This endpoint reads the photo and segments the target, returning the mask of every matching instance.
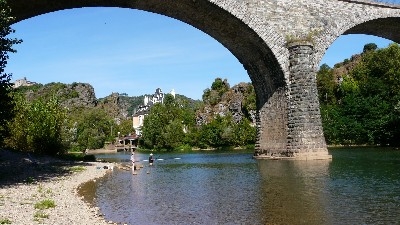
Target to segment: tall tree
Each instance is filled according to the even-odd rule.
[[[87,148],[92,149],[96,149],[104,147],[104,143],[110,135],[111,133],[110,121],[112,121],[111,117],[107,115],[105,111],[100,109],[89,109],[91,110],[84,111],[81,116],[77,120],[77,132],[76,136],[79,150],[83,150]]]
[[[9,127],[11,135],[5,140],[8,146],[15,149],[43,154],[48,154],[53,155],[61,153],[65,150],[62,141],[62,127],[65,120],[65,112],[55,97],[48,100],[37,99],[32,102],[28,102],[23,95],[15,95],[16,107],[16,115],[13,120],[9,123]]]
[[[321,103],[327,104],[331,104],[335,103],[336,99],[335,93],[337,88],[337,84],[335,81],[334,75],[333,74],[333,70],[326,64],[322,64],[324,65],[321,65],[320,69],[317,74],[317,84],[319,99]]]
[[[11,120],[13,116],[13,109],[14,105],[10,94],[11,90],[11,86],[10,82],[11,78],[11,74],[6,74],[5,69],[7,62],[9,58],[8,53],[11,52],[11,53],[16,52],[12,47],[13,45],[21,42],[21,40],[10,38],[7,36],[15,32],[10,26],[14,19],[11,16],[11,11],[7,4],[6,0],[0,0],[0,60],[1,58],[0,65],[0,146],[1,146],[5,137],[8,133],[7,122]]]

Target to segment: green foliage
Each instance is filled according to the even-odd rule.
[[[201,147],[206,147],[219,148],[227,146],[245,146],[249,144],[254,144],[256,136],[256,128],[251,126],[250,127],[250,123],[247,119],[243,119],[239,124],[234,123],[231,116],[225,116],[223,117],[219,115],[209,123],[204,125],[200,128],[200,139]]]
[[[165,105],[158,103],[153,106],[149,115],[145,117],[142,132],[143,139],[146,146],[149,146],[158,149],[166,148],[172,145],[172,140],[165,139],[165,137],[173,136],[165,133],[168,132],[176,132],[172,129],[174,129],[176,124],[175,119],[177,119],[179,115],[177,113],[177,107],[173,104]],[[179,128],[183,130],[183,127]],[[181,136],[177,138],[182,138]]]
[[[144,145],[150,148],[173,150],[185,145],[190,138],[194,130],[194,122],[195,124],[194,112],[189,103],[186,99],[174,99],[172,95],[167,94],[163,104],[156,104],[152,107],[149,115],[145,117],[142,132],[142,136],[144,143]]]
[[[11,92],[12,92],[10,81],[11,76],[6,74],[2,74],[1,76],[0,74],[0,148],[3,144],[4,140],[9,134],[9,130],[7,124],[13,117],[14,115],[14,103],[12,100]]]
[[[8,146],[12,148],[42,154],[48,154],[53,155],[63,153],[64,149],[62,143],[61,132],[65,117],[65,111],[60,107],[57,98],[52,98],[47,101],[40,99],[38,99],[32,102],[27,102],[23,96],[17,95],[14,97],[16,105],[16,115],[12,121],[8,124],[11,134],[6,141]]]
[[[237,124],[234,124],[234,134],[235,132],[234,139],[234,144],[235,146],[239,146],[254,145],[255,143],[256,138],[257,134],[257,131],[255,127],[250,125],[250,121],[246,118],[242,120]]]
[[[41,222],[42,219],[46,219],[50,216],[49,215],[40,210],[36,212],[35,212],[34,216],[34,220],[38,222]]]
[[[0,224],[12,224],[12,221],[7,218],[0,218]]]
[[[131,134],[132,136],[135,132],[135,129],[134,131],[132,120],[128,119],[124,120],[122,120],[118,126],[117,124],[114,134],[118,133],[119,131],[122,136]]]
[[[222,95],[229,90],[230,87],[229,84],[226,79],[224,80],[223,80],[220,78],[216,78],[214,82],[212,83],[211,88],[212,89],[205,89],[203,93],[202,99],[206,104],[215,105],[219,102],[220,102]]]
[[[248,113],[257,109],[256,106],[256,94],[253,85],[249,84],[247,89],[246,90],[244,94],[243,106],[247,113]]]
[[[374,51],[379,47],[374,43],[369,43],[365,45],[364,44],[363,53],[365,53],[369,51]]]
[[[349,74],[343,76],[343,81],[339,83],[332,82],[331,76],[332,70],[328,68],[322,68],[318,74],[318,89],[320,93],[321,112],[325,136],[328,144],[356,144],[385,145],[400,146],[399,134],[400,116],[398,107],[400,100],[400,48],[398,44],[391,44],[389,47],[377,50],[373,45],[365,47],[367,49],[362,55],[362,61],[355,66]],[[327,99],[321,93],[327,95]]]
[[[5,138],[9,133],[8,127],[6,126],[7,122],[11,120],[13,116],[13,111],[14,105],[10,94],[11,90],[11,74],[4,73],[7,64],[7,60],[9,59],[8,53],[13,53],[17,52],[13,49],[13,45],[21,43],[22,41],[18,39],[8,37],[15,32],[10,26],[14,19],[11,15],[11,10],[8,6],[6,0],[0,0],[0,146],[2,146]]]
[[[27,86],[21,86],[15,89],[16,91],[16,92],[20,93],[35,92],[39,90],[39,89],[43,87],[43,85],[41,84],[33,84],[35,85]]]
[[[225,117],[222,117],[218,115],[216,118],[209,123],[205,125],[203,125],[200,129],[200,134],[201,134],[200,138],[202,147],[221,147],[228,144],[225,140],[227,139],[230,131],[227,126],[229,122]],[[225,133],[224,135],[225,141],[222,137],[222,136],[225,130]]]
[[[205,149],[208,148],[223,148],[229,146],[239,146],[254,145],[256,138],[256,128],[252,126],[249,120],[245,119],[236,124],[231,115],[223,116],[218,115],[206,124],[200,126],[195,124],[196,120],[195,107],[187,99],[175,98],[167,94],[164,100],[164,104],[157,104],[152,107],[149,115],[145,117],[142,132],[142,139],[140,143],[146,147],[154,149],[177,150],[182,151],[189,150],[193,147]],[[231,92],[228,82],[217,77],[210,88],[204,91],[203,99],[208,105],[216,104],[221,100],[222,96],[226,96]],[[244,86],[247,90],[243,90],[244,102],[245,113],[256,109],[256,98],[254,89],[252,85]]]
[[[37,209],[41,210],[45,209],[54,208],[56,205],[54,201],[55,200],[48,199],[44,199],[46,200],[43,200],[39,202],[35,203],[34,208]]]
[[[81,172],[86,170],[86,167],[82,166],[74,166],[68,169],[72,172]]]
[[[324,64],[323,64],[317,74],[317,84],[319,99],[321,103],[335,103],[336,101],[336,97],[337,85],[334,78],[333,71],[328,65]]]
[[[80,149],[83,150],[87,148],[90,149],[95,149],[102,148],[106,140],[111,134],[111,126],[115,124],[113,121],[103,110],[94,108],[89,110],[83,110],[79,117],[70,118],[72,124],[76,124],[76,130],[74,142],[75,141],[77,142]]]

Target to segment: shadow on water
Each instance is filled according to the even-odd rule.
[[[325,198],[329,173],[330,160],[312,161],[305,161],[261,160],[256,162],[262,179],[261,191],[262,195],[262,206],[264,214],[262,219],[268,224],[330,224],[331,219],[324,213],[327,206]]]

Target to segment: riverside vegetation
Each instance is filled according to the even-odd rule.
[[[144,96],[130,97],[125,94],[114,93],[103,99],[96,99],[93,88],[90,84],[75,83],[71,84],[52,83],[50,84],[19,88],[11,91],[15,115],[12,120],[8,120],[9,135],[4,137],[6,147],[31,152],[54,154],[64,153],[68,151],[82,151],[87,148],[94,149],[103,147],[105,142],[113,140],[117,132],[124,134],[133,133],[131,118],[126,115],[132,115],[134,108],[139,105]],[[317,74],[317,81],[324,132],[328,145],[360,145],[399,146],[399,142],[400,106],[400,47],[396,43],[382,49],[377,49],[375,44],[367,44],[362,53],[332,67],[323,64]],[[253,147],[256,137],[255,120],[256,98],[253,86],[249,83],[241,83],[231,87],[226,79],[216,78],[209,88],[205,89],[201,101],[195,101],[178,94],[176,98],[169,94],[165,95],[164,104],[155,104],[151,109],[149,115],[145,117],[140,144],[142,148],[171,151],[176,150],[190,150],[196,148],[205,149],[209,148],[216,149],[228,147]]]
[[[96,99],[93,87],[89,84],[76,83],[68,84],[55,83],[12,89],[10,83],[11,75],[4,72],[9,53],[16,52],[11,48],[15,44],[19,44],[21,40],[7,38],[13,31],[9,26],[13,20],[5,0],[0,0],[1,10],[1,30],[0,99],[0,147],[43,154],[60,155],[70,151],[82,152],[86,149],[102,148],[106,142],[112,142],[118,132],[122,135],[135,132],[130,124],[133,111],[143,100],[144,96],[130,97],[125,94],[114,93],[103,99]],[[317,74],[317,82],[324,132],[328,144],[399,146],[400,125],[400,48],[398,44],[393,44],[383,49],[378,49],[374,43],[366,44],[362,53],[331,68],[323,64]],[[195,101],[178,94],[176,98],[166,93],[164,104],[155,104],[145,118],[139,143],[141,147],[160,150],[188,150],[196,148],[253,147],[256,139],[255,117],[256,113],[256,98],[253,86],[249,83],[241,83],[231,87],[226,79],[216,78],[209,88],[205,89],[201,101]]]
[[[55,155],[73,151],[81,152],[85,149],[95,149],[102,148],[105,142],[112,142],[118,134],[125,135],[135,132],[132,127],[132,120],[130,116],[134,110],[145,96],[129,97],[125,94],[119,94],[115,93],[103,99],[96,99],[93,88],[90,84],[75,83],[71,84],[52,83],[44,85],[38,84],[33,86],[17,88],[11,91],[15,115],[8,123],[9,135],[4,137],[4,145],[9,148],[30,152],[50,154]],[[193,148],[220,148],[228,146],[239,147],[254,146],[256,132],[254,124],[255,100],[255,93],[251,84],[241,83],[231,88],[227,81],[217,77],[209,89],[204,90],[203,101],[196,101],[181,95],[174,96],[166,93],[163,104],[155,104],[145,118],[140,141],[140,147],[169,151],[176,150],[189,150]],[[230,105],[239,105],[236,108]]]
[[[328,144],[335,145],[365,145],[388,146],[400,146],[400,137],[400,46],[397,44],[391,44],[386,48],[378,49],[375,43],[365,45],[362,53],[335,65],[334,68],[330,68],[326,65],[322,65],[317,75],[319,97],[324,134]]]

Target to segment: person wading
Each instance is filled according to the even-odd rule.
[[[135,156],[134,152],[132,152],[130,160],[131,160],[132,166],[132,174],[135,175],[136,174],[135,171],[136,170],[135,163]]]
[[[150,152],[149,161],[149,165],[152,166],[154,162],[153,154],[151,153]]]

